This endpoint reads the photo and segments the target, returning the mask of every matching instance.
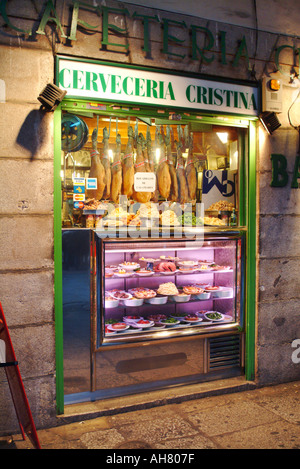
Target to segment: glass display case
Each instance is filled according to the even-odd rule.
[[[154,240],[102,239],[95,233],[98,245],[98,269],[97,289],[98,295],[95,325],[96,329],[96,348],[104,345],[162,339],[199,334],[209,334],[242,326],[243,314],[242,302],[243,254],[244,237],[242,233],[220,234],[207,234],[202,240],[192,239],[160,239]]]

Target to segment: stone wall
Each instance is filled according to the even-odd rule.
[[[4,25],[4,20],[0,16],[0,78],[1,82],[0,95],[0,213],[0,297],[20,364],[20,368],[37,428],[53,425],[55,421],[55,341],[53,283],[53,113],[42,113],[37,97],[46,84],[54,82],[54,56],[59,54],[198,73],[229,78],[259,80],[264,74],[275,71],[274,57],[275,49],[284,43],[300,48],[299,39],[286,37],[208,20],[126,5],[130,15],[126,18],[116,12],[109,20],[123,29],[126,25],[130,33],[127,38],[110,35],[111,42],[129,43],[129,50],[115,46],[101,47],[101,16],[94,14],[92,0],[84,0],[91,8],[80,9],[80,19],[91,25],[99,25],[96,31],[77,30],[77,41],[60,40],[53,27],[47,26],[43,35],[26,36]],[[297,276],[299,270],[300,246],[298,237],[300,213],[299,202],[300,190],[289,188],[271,188],[271,153],[284,153],[288,159],[290,176],[293,170],[294,157],[298,148],[298,134],[289,124],[286,114],[296,90],[289,85],[289,72],[293,63],[290,49],[285,49],[280,56],[280,65],[287,76],[278,71],[274,76],[283,79],[285,105],[281,117],[282,127],[270,138],[260,129],[257,173],[258,177],[258,244],[257,261],[258,271],[257,338],[257,381],[261,384],[277,383],[299,378],[299,365],[291,363],[292,341],[300,337],[299,318],[300,291]],[[10,0],[7,4],[7,13],[14,26],[22,29],[37,28],[45,2]],[[199,56],[196,60],[191,58],[190,41],[190,25],[209,28],[214,38],[214,45],[205,57],[215,57],[208,63]],[[3,371],[0,370],[0,433],[19,431]],[[162,18],[180,22],[185,21],[186,27],[176,25],[170,26],[170,34],[184,41],[181,45],[169,40],[169,55],[162,52]],[[144,32],[142,21],[132,18],[135,11],[142,15],[158,16],[159,21],[150,21],[150,52],[143,52]],[[65,31],[70,34],[69,2],[56,2],[58,15]],[[244,35],[246,39],[250,61],[242,54],[236,67],[232,65]],[[226,34],[226,65],[221,53],[220,31]],[[298,125],[300,118],[297,102],[293,109],[293,117]],[[200,34],[197,40],[200,48],[207,44],[207,37]],[[112,0],[106,3],[115,8],[123,8],[124,4]],[[184,59],[171,54],[185,55]]]
[[[53,247],[53,114],[41,112],[37,96],[46,84],[53,81],[53,56],[50,48],[37,50],[20,46],[2,44],[0,48],[1,78],[5,83],[5,102],[0,103],[0,197],[2,201],[0,209],[0,298],[6,318],[30,405],[38,428],[52,425],[55,420],[56,411],[55,392],[55,345],[53,279],[54,274]],[[3,368],[0,372],[0,433],[19,431],[19,428]]]
[[[299,275],[300,263],[300,240],[298,235],[300,227],[300,190],[291,188],[291,183],[296,156],[299,146],[299,138],[298,131],[289,125],[288,110],[298,93],[298,89],[285,82],[284,89],[284,101],[283,112],[278,116],[282,125],[271,137],[267,137],[263,130],[259,130],[260,145],[258,155],[258,194],[259,198],[258,217],[259,240],[258,245],[258,272],[259,284],[258,288],[257,347],[257,381],[261,384],[272,384],[300,379],[300,364],[293,363],[292,358],[293,351],[292,344],[293,340],[300,338],[300,323],[299,319],[300,293]],[[270,154],[283,154],[287,158],[289,179],[286,187],[271,187],[272,171]],[[299,100],[292,107],[290,113],[292,124],[298,126],[300,122],[300,113]]]

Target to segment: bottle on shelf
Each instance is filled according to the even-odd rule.
[[[237,226],[237,217],[235,209],[234,210],[233,208],[232,213],[230,217],[230,226]]]

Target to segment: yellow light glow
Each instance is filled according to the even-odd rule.
[[[158,164],[160,157],[160,148],[157,148],[156,151],[156,161]]]
[[[228,133],[226,132],[217,132],[217,135],[219,139],[220,139],[223,144],[227,143],[228,141]]]

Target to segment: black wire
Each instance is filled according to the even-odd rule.
[[[300,94],[300,90],[299,88],[298,93],[296,97],[292,103],[288,110],[288,119],[291,126],[299,132],[299,126],[296,126],[292,124],[290,116],[290,111],[293,105],[294,105],[298,98]]]

